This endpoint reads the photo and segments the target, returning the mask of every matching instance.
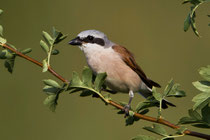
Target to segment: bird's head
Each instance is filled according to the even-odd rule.
[[[107,36],[103,33],[99,31],[95,30],[85,30],[87,31],[83,31],[77,35],[77,37],[73,39],[68,43],[71,45],[78,46],[83,50],[85,48],[94,47],[92,46],[99,47],[107,48],[110,47],[112,44],[112,42],[108,40]]]

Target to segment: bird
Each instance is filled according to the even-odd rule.
[[[104,73],[108,74],[105,80],[105,85],[112,90],[116,92],[127,93],[129,94],[129,99],[128,104],[124,106],[125,114],[129,115],[128,114],[131,107],[131,103],[135,93],[137,92],[145,98],[152,96],[152,87],[156,87],[160,88],[161,86],[157,83],[148,78],[141,68],[135,60],[134,56],[128,49],[109,40],[106,35],[102,32],[97,30],[86,30],[81,32],[73,39],[69,43],[70,45],[77,46],[81,49],[85,56],[88,65],[95,75],[99,73]],[[166,100],[162,100],[162,108],[168,108],[168,105],[175,106],[175,105]]]

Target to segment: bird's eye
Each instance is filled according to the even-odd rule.
[[[92,36],[88,36],[88,38],[87,36],[88,40],[93,40],[95,38]]]

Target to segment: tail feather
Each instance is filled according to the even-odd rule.
[[[150,79],[148,79],[150,83],[152,86],[160,88],[161,86],[157,83],[153,81]]]

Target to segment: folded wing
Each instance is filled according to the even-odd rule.
[[[159,84],[147,78],[146,74],[143,71],[138,65],[135,60],[133,54],[124,47],[119,45],[115,45],[111,47],[115,50],[115,51],[119,53],[119,54],[123,60],[131,69],[137,73],[142,80],[148,87],[152,89],[153,85],[155,87],[162,87]]]

